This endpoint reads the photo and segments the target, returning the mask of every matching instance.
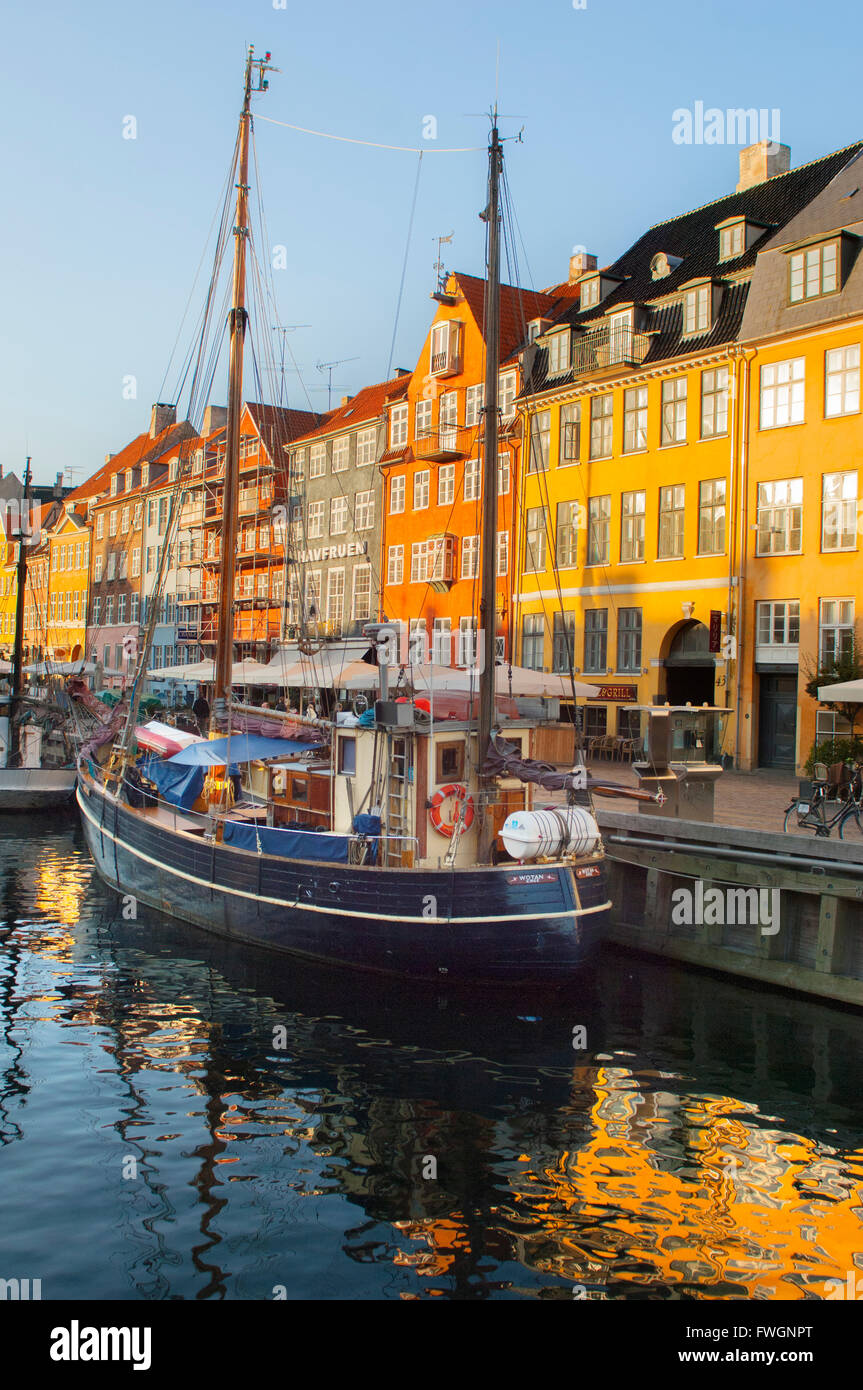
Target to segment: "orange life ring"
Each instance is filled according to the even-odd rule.
[[[431,823],[438,832],[449,838],[454,834],[456,821],[444,821],[441,811],[444,802],[450,798],[464,803],[463,820],[463,829],[469,829],[474,820],[474,801],[463,784],[448,784],[437,791],[430,800],[429,809]]]

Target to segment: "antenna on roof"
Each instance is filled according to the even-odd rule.
[[[337,360],[329,363],[318,362],[316,365],[318,371],[322,373],[328,373],[328,410],[331,410],[332,394],[333,385],[332,380],[332,375],[334,368],[348,362],[359,360],[358,356],[353,358]]]

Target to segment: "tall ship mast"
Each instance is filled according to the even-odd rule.
[[[209,732],[170,757],[137,753],[133,717],[119,743],[85,748],[79,762],[77,798],[90,851],[102,878],[116,890],[211,933],[340,966],[426,980],[459,979],[521,985],[527,977],[557,983],[570,981],[591,957],[610,909],[605,856],[582,765],[559,773],[534,759],[538,718],[496,689],[496,574],[501,140],[493,113],[487,186],[488,266],[485,307],[486,387],[484,414],[479,691],[456,717],[436,718],[427,700],[392,697],[390,674],[405,658],[393,655],[391,623],[366,625],[377,666],[354,663],[312,686],[328,715],[263,712],[232,700],[234,558],[237,530],[244,344],[256,325],[245,304],[246,256],[250,233],[248,168],[252,96],[266,90],[270,55],[258,61],[248,50],[236,158],[237,183],[229,341],[228,406],[214,699]],[[378,693],[372,708],[347,720],[335,710],[335,695],[356,688],[358,664],[361,687]],[[536,809],[533,798],[553,790],[565,795],[553,809]],[[311,688],[302,671],[284,673],[283,689]],[[135,690],[147,671],[149,632],[141,654]]]

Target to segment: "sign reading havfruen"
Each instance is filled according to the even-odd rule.
[[[357,541],[346,543],[308,549],[297,552],[297,561],[302,564],[366,555],[368,551],[368,541]]]

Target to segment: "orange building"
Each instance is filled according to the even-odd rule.
[[[440,664],[467,665],[474,659],[479,607],[481,511],[481,431],[486,367],[483,323],[485,282],[468,274],[451,273],[433,297],[439,304],[404,401],[389,407],[387,450],[380,461],[385,480],[385,511],[382,550],[383,610],[388,618],[409,621],[411,630],[425,633],[433,659]],[[499,657],[513,656],[509,618],[512,577],[513,500],[517,480],[521,432],[515,403],[521,388],[520,365],[514,351],[529,339],[530,323],[544,324],[576,289],[566,285],[542,294],[502,285],[500,348],[500,433],[498,477],[497,596]]]

